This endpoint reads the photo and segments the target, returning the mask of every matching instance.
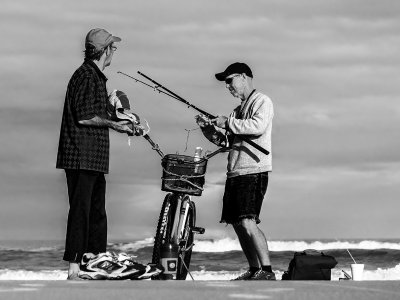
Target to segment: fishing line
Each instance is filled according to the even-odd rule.
[[[190,132],[196,130],[200,129],[198,128],[195,128],[191,129],[185,129],[186,132],[187,130],[187,135],[185,148],[184,152],[186,152],[188,148],[188,144]]]
[[[154,86],[140,80],[130,75],[120,71],[116,72],[123,75],[124,75],[134,80],[135,80],[136,83],[140,83],[146,86],[151,88],[154,91],[160,93],[162,93],[173,98],[177,100],[179,100],[180,99],[171,94],[159,89],[159,88],[163,86],[155,84]]]

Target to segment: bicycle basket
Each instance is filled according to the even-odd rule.
[[[207,160],[203,160],[198,163],[194,162],[194,157],[175,154],[166,154],[162,160],[163,173],[162,180],[162,191],[182,192],[191,195],[200,196],[202,193],[205,180],[205,175],[207,163]]]

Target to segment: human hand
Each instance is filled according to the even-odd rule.
[[[145,128],[140,124],[135,124],[137,125],[133,125],[134,135],[137,136],[143,136],[145,133]]]
[[[211,122],[211,123],[220,128],[225,129],[227,128],[227,121],[229,119],[225,116],[218,116],[215,118],[210,120]]]
[[[122,133],[126,133],[129,135],[133,135],[134,133],[133,129],[129,126],[130,122],[125,120],[124,121],[114,122],[112,128],[116,131]]]
[[[120,120],[122,121],[118,121],[116,122],[120,125],[129,125],[133,123],[129,120]]]

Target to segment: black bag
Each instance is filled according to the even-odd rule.
[[[290,262],[288,270],[282,276],[282,280],[331,280],[331,269],[337,265],[337,262],[335,258],[318,251],[314,250],[306,250],[302,252],[295,252],[294,257]]]

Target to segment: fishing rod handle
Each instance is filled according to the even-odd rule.
[[[159,145],[155,143],[152,140],[149,135],[146,134],[142,136],[149,142],[152,147],[152,149],[156,151],[161,157],[162,158],[164,157],[164,153],[160,150]]]

